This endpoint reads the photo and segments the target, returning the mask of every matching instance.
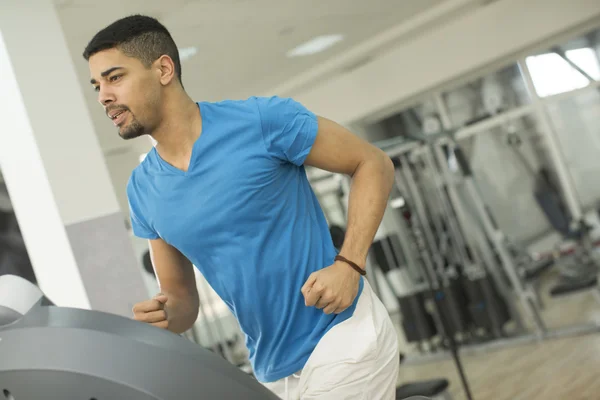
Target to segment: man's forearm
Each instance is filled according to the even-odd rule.
[[[365,268],[368,251],[371,245],[384,214],[394,180],[394,165],[385,153],[380,156],[364,161],[356,170],[352,177],[352,181],[349,195],[348,216],[348,222],[344,242],[340,254]]]
[[[198,310],[199,304],[198,299],[191,295],[177,295],[165,293],[168,298],[166,306],[168,325],[168,330],[172,332],[180,334],[185,332],[191,328],[197,319],[198,315]]]

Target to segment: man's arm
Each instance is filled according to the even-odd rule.
[[[349,195],[348,221],[345,239],[340,254],[365,269],[367,254],[383,217],[394,180],[394,167],[390,158],[381,150],[360,138],[340,125],[323,117],[318,117],[318,129],[316,138],[311,150],[305,161],[305,164],[336,173],[344,174],[351,177],[351,189]]]
[[[167,319],[164,328],[176,333],[182,333],[191,328],[197,319],[199,306],[199,297],[192,263],[175,248],[161,239],[149,240],[151,258],[162,295],[165,297]]]
[[[304,162],[305,164],[336,173],[340,173],[350,176],[352,180],[350,192],[347,231],[340,254],[351,262],[365,270],[367,254],[382,219],[394,180],[394,166],[390,159],[384,152],[353,134],[335,122],[319,116],[317,134],[310,151]],[[337,261],[331,265],[311,274],[301,289],[307,306],[314,306],[327,314],[342,312],[352,304],[358,292],[360,275],[342,261]]]

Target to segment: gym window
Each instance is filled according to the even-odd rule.
[[[586,87],[590,82],[585,76],[570,65],[568,61],[564,59],[558,53],[546,53],[538,55],[527,57],[527,65],[531,73],[532,79],[537,92],[540,97],[546,97]],[[572,62],[595,80],[600,80],[600,66],[598,58],[594,49],[587,47],[565,51],[566,58]]]

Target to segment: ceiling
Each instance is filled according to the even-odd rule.
[[[444,2],[444,0],[372,0],[368,1],[346,0],[244,0],[169,0],[108,0],[101,2],[94,0],[56,0],[60,19],[71,50],[77,58],[89,40],[98,30],[119,18],[129,14],[140,13],[157,17],[171,32],[179,47],[197,46],[199,53],[183,65],[184,81],[191,94],[209,100],[253,95],[282,83],[312,66],[343,52],[378,33],[411,18],[429,8]],[[346,39],[324,53],[304,58],[286,58],[286,51],[318,35],[338,33],[344,34]]]
[[[378,0],[364,1],[342,0],[253,0],[137,0],[108,0],[101,2],[94,0],[55,0],[59,17],[81,81],[86,85],[89,80],[87,65],[81,56],[83,49],[95,33],[118,18],[135,13],[155,16],[169,29],[180,48],[196,46],[199,53],[182,64],[184,85],[191,96],[200,100],[218,100],[226,98],[242,98],[252,95],[261,95],[308,69],[342,53],[375,35],[447,0]],[[323,53],[305,57],[287,58],[286,52],[316,36],[343,33],[345,39]],[[95,102],[95,94],[91,90],[87,95],[93,115],[103,127],[111,132],[99,137],[103,148],[110,152],[125,145],[118,137]]]
[[[87,64],[81,55],[86,45],[96,32],[117,19],[132,14],[144,14],[158,18],[169,30],[180,48],[195,46],[199,53],[182,64],[184,86],[193,99],[208,101],[265,94],[307,71],[342,54],[381,33],[437,6],[458,0],[374,0],[368,1],[348,0],[181,0],[112,0],[53,0],[55,4],[79,79],[82,83],[92,119],[112,177],[118,191],[123,189],[125,179],[138,162],[139,155],[148,151],[151,145],[145,138],[128,141],[122,141],[96,101],[96,94],[89,86],[89,72]],[[322,53],[305,57],[287,58],[286,52],[318,35],[343,34],[345,39]]]

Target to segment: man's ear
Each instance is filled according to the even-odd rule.
[[[162,85],[168,85],[175,77],[175,66],[173,60],[167,55],[163,55],[155,61],[156,69],[159,75],[159,78]]]

